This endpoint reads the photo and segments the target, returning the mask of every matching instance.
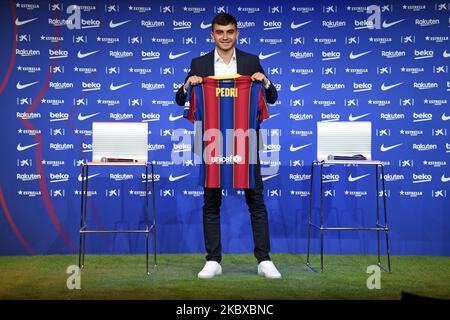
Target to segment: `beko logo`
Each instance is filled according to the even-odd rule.
[[[59,49],[55,50],[49,49],[49,53],[50,59],[67,58],[68,56],[68,52],[67,50],[63,50]]]
[[[190,21],[184,21],[186,20],[179,21],[173,20],[173,30],[190,29],[192,26],[192,22]]]
[[[69,174],[64,173],[60,173],[56,174],[50,173],[49,175],[50,179],[50,183],[63,182],[69,181]]]
[[[413,173],[412,178],[413,176],[413,182],[411,183],[418,183],[431,182],[432,180],[432,175],[422,174],[418,174]]]
[[[323,61],[330,60],[340,59],[341,55],[341,53],[336,51],[331,51],[325,52],[327,51],[322,51],[322,59]]]
[[[280,21],[265,21],[264,19],[263,23],[264,29],[262,30],[266,30],[281,29],[282,27],[282,22]]]
[[[53,113],[55,112],[50,112],[49,114],[50,120],[51,122],[58,121],[65,121],[69,119],[69,115],[70,114],[61,112]]]
[[[141,113],[141,115],[143,122],[158,121],[160,120],[160,114],[154,113],[145,114],[147,113]]]
[[[340,119],[340,114],[330,113],[324,114],[326,113],[321,113],[321,118],[324,122],[339,121]]]
[[[88,83],[82,82],[82,91],[97,91],[101,89],[101,84],[99,83],[92,82]]]
[[[160,52],[154,51],[142,51],[141,49],[141,55],[142,59],[140,60],[148,60],[159,59],[160,57]]]
[[[424,50],[418,51],[420,50],[414,50],[414,59],[419,60],[417,59],[433,58],[434,54],[434,51],[430,50]]]
[[[192,146],[190,144],[186,144],[183,143],[179,144],[173,144],[173,152],[184,152],[191,151]]]
[[[430,113],[424,113],[426,112],[420,113],[419,114],[414,112],[413,113],[413,122],[431,121],[432,119],[432,114]]]
[[[322,177],[323,183],[336,182],[338,182],[340,179],[340,175],[338,174],[323,174]]]

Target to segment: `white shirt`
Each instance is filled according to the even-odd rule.
[[[214,64],[215,76],[226,76],[233,75],[237,74],[237,66],[236,51],[237,50],[233,49],[233,55],[228,64],[226,64],[222,58],[218,53],[216,48],[214,51]],[[267,84],[264,86],[267,90],[270,86],[270,81],[268,80]],[[186,92],[188,91],[183,88],[184,94],[188,93]]]
[[[219,54],[218,53],[216,48],[214,51],[214,62],[215,76],[226,76],[238,74],[237,73],[236,51],[237,50],[233,49],[233,54],[228,64],[227,65]]]

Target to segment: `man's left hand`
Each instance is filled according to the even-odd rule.
[[[260,72],[258,72],[254,73],[251,77],[251,80],[254,81],[261,81],[265,84],[263,85],[267,85],[268,80],[266,76],[264,74]]]

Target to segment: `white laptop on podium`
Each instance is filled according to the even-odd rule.
[[[371,136],[372,127],[370,121],[359,121],[355,122],[349,121],[337,121],[333,122],[317,122],[317,160],[329,163],[345,163],[349,162],[357,164],[372,164],[380,162],[378,161],[373,161],[371,154]],[[349,158],[344,160],[335,160],[341,158]],[[353,157],[355,159],[349,159]]]
[[[148,160],[148,123],[144,122],[93,122],[92,127],[92,152],[93,150],[92,161],[95,163],[103,162],[109,164],[128,164],[132,163],[141,164],[146,164]]]

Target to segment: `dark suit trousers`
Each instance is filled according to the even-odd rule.
[[[268,221],[268,216],[263,197],[263,184],[259,165],[255,165],[255,188],[249,189],[244,189],[246,202],[248,206],[250,214],[253,234],[254,246],[254,254],[259,263],[266,260],[270,260],[269,252],[270,248],[269,230]],[[204,188],[204,196],[203,219],[205,246],[207,253],[206,260],[212,260],[220,263],[222,254],[221,249],[220,214],[220,208],[222,200],[222,188]]]

